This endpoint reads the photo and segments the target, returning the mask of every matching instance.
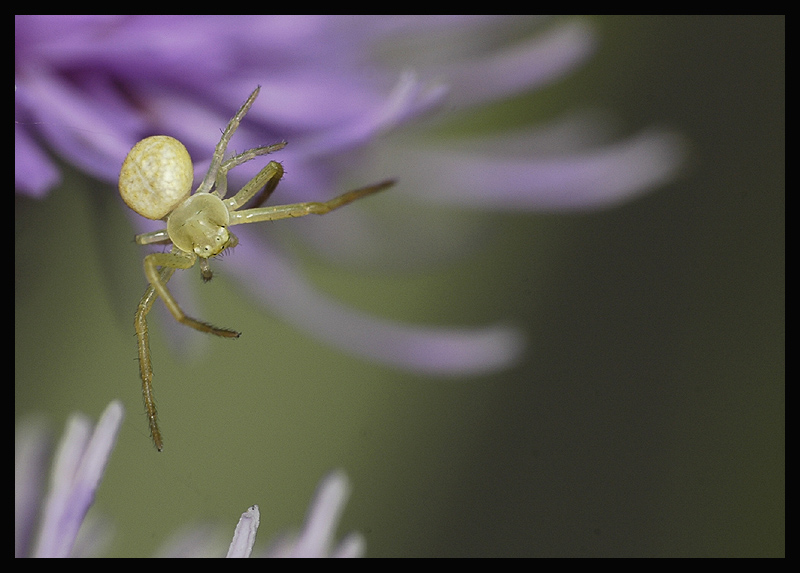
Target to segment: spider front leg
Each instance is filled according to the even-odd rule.
[[[281,164],[271,160],[265,167],[261,169],[257,175],[247,183],[232,197],[224,201],[225,204],[231,213],[245,204],[263,187],[265,190],[264,200],[267,200],[277,186],[284,174],[283,168]]]
[[[149,334],[146,319],[157,297],[161,297],[172,314],[180,322],[201,331],[228,337],[238,337],[239,333],[231,330],[218,328],[185,315],[166,286],[176,269],[190,268],[195,263],[196,255],[190,254],[173,247],[172,253],[153,253],[145,257],[145,272],[150,283],[137,308],[135,319],[135,329],[137,337],[139,362],[143,396],[152,438],[158,451],[163,451],[163,442],[158,425],[152,381],[153,373],[149,342]]]
[[[345,193],[326,202],[308,202],[259,208],[231,212],[229,225],[278,220],[287,218],[300,217],[312,214],[322,215],[367,196],[383,190],[395,184],[395,180],[391,179]],[[234,201],[235,197],[228,201]]]
[[[233,157],[228,160],[220,166],[217,175],[215,187],[213,194],[224,200],[227,193],[227,172],[231,169],[259,156],[268,154],[284,148],[288,143],[284,141],[276,144],[251,149]],[[281,167],[277,162],[270,162],[267,166],[260,171],[237,195],[242,194],[246,189],[250,190],[250,185],[255,185],[248,199],[264,185],[266,181],[274,177],[273,172],[276,166]],[[283,171],[280,167],[280,173],[278,180],[282,177]],[[248,200],[243,200],[236,208],[241,204],[243,204]],[[277,180],[272,188],[277,184]]]
[[[258,85],[234,116],[229,122],[225,129],[212,157],[212,160],[208,170],[196,193],[202,193],[210,191],[216,180],[218,171],[223,162],[223,160],[228,143],[237,129],[241,121],[254,102],[260,90]]]
[[[156,231],[135,235],[135,242],[140,245],[145,245],[169,241],[169,236],[167,230],[163,228],[163,230]]]
[[[238,338],[240,333],[233,330],[216,327],[188,316],[184,313],[162,279],[159,268],[186,269],[191,268],[195,263],[198,256],[193,253],[189,253],[182,251],[174,246],[171,253],[151,253],[144,258],[144,270],[149,282],[156,292],[162,299],[170,312],[177,321],[200,331],[228,338]]]

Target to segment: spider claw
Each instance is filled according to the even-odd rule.
[[[203,328],[198,329],[208,333],[213,334],[220,337],[227,338],[239,338],[241,334],[240,332],[231,329],[216,327],[207,322],[199,321],[195,321],[196,324],[202,325]]]
[[[214,334],[221,337],[230,338],[238,338],[242,335],[240,332],[228,329],[215,328]]]

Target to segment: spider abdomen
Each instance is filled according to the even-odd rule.
[[[188,152],[183,144],[176,139],[168,136],[151,136],[140,141],[129,152],[122,166],[119,181],[120,195],[129,207],[144,217],[155,220],[162,219],[190,195],[193,182],[193,165]]]

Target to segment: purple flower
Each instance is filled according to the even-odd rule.
[[[492,17],[455,17],[19,16],[15,17],[16,63],[16,189],[40,197],[59,182],[59,170],[38,142],[95,177],[114,184],[127,151],[145,135],[170,134],[186,144],[200,174],[208,164],[221,129],[257,84],[262,93],[232,141],[239,150],[284,140],[290,143],[279,155],[287,173],[273,200],[284,203],[331,198],[344,190],[395,176],[400,184],[367,205],[354,205],[328,217],[286,222],[281,232],[294,232],[330,259],[347,264],[390,261],[398,265],[447,260],[475,239],[475,217],[464,220],[464,210],[573,210],[616,204],[664,182],[674,174],[681,158],[677,138],[663,132],[646,132],[609,145],[598,145],[599,126],[573,117],[535,131],[443,139],[431,136],[437,119],[549,84],[573,70],[591,54],[594,45],[591,27],[582,20],[532,20]],[[423,327],[384,320],[348,308],[313,288],[273,239],[273,225],[241,231],[241,244],[226,264],[257,300],[289,321],[344,350],[401,367],[446,375],[487,372],[515,363],[523,347],[523,334],[504,323],[480,328]],[[233,183],[246,181],[259,166],[255,160],[233,171]],[[534,23],[542,29],[536,35],[520,35],[521,24],[529,31]],[[140,232],[150,230],[139,217],[131,215]]]
[[[365,542],[361,534],[351,533],[335,547],[333,541],[336,526],[349,494],[348,480],[343,472],[335,471],[328,475],[320,484],[307,516],[306,522],[301,532],[296,535],[286,535],[273,542],[269,550],[261,556],[266,557],[304,558],[323,557],[362,557],[365,550]],[[249,557],[252,552],[260,517],[258,506],[253,506],[241,515],[228,551],[227,557]]]
[[[107,527],[95,527],[84,519],[93,501],[116,441],[124,416],[124,409],[117,400],[109,404],[94,429],[86,416],[77,413],[71,416],[53,459],[49,489],[40,508],[51,442],[42,421],[29,421],[17,429],[15,452],[15,557],[56,557],[95,556],[101,551]],[[343,471],[334,471],[322,480],[309,510],[305,525],[298,535],[286,536],[273,542],[272,547],[260,557],[358,557],[363,555],[365,546],[363,538],[358,534],[351,534],[334,546],[334,533],[349,493],[349,483]],[[248,557],[252,552],[259,520],[258,506],[253,506],[241,516],[228,551],[228,557]],[[193,538],[184,535],[181,542],[173,542],[162,552],[162,556],[203,556],[208,548],[208,539],[195,532]],[[77,541],[79,531],[88,529],[82,536],[83,542]]]
[[[97,539],[84,549],[76,551],[75,542],[87,512],[94,500],[95,494],[114,446],[124,415],[122,404],[114,401],[106,408],[96,427],[92,429],[91,422],[82,414],[75,414],[70,417],[52,464],[50,487],[42,507],[39,507],[47,468],[48,438],[43,424],[36,422],[27,423],[16,432],[15,464],[15,557],[65,557],[96,552]],[[41,511],[41,516],[37,523],[37,516]]]
[[[340,470],[335,470],[321,480],[308,511],[305,523],[299,533],[280,535],[270,543],[267,549],[253,553],[260,520],[260,511],[258,505],[253,505],[242,514],[236,527],[226,555],[230,558],[263,557],[268,558],[362,557],[365,551],[365,540],[359,533],[351,533],[338,543],[334,542],[335,531],[351,489],[346,475]],[[192,527],[170,539],[159,553],[158,557],[213,557],[222,555],[217,542],[217,529]]]

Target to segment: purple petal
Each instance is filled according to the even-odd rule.
[[[452,93],[450,101],[460,107],[484,103],[533,89],[553,81],[573,70],[591,55],[595,46],[591,28],[584,22],[572,21],[537,35],[519,44],[473,60],[449,65],[441,71]]]
[[[44,507],[42,527],[35,553],[37,557],[65,557],[69,556],[81,525],[94,499],[94,495],[114,446],[125,413],[121,403],[114,401],[105,410],[92,434],[90,421],[84,415],[76,414],[68,420],[66,431],[58,448],[54,464],[50,491]]]
[[[125,123],[120,116],[120,111],[114,103],[101,98],[90,98],[72,86],[58,79],[58,76],[27,68],[24,78],[24,84],[20,84],[20,97],[25,97],[24,105],[36,110],[36,117],[42,121],[37,125],[46,135],[53,146],[67,159],[101,179],[116,182],[122,162],[130,149],[138,140],[135,135],[120,129]]]
[[[15,185],[16,189],[38,198],[43,197],[48,190],[60,183],[61,178],[58,170],[46,153],[42,151],[21,125],[15,125]]]
[[[448,149],[436,150],[405,147],[392,149],[394,160],[415,166],[402,176],[404,191],[430,201],[477,208],[490,208],[496,210],[572,210],[601,207],[621,202],[669,180],[676,174],[682,160],[681,139],[671,133],[647,132],[629,139],[594,150],[537,159],[491,156],[491,143],[484,144],[488,151],[483,153],[455,152]]]
[[[501,325],[478,329],[414,326],[377,318],[339,304],[313,289],[301,276],[292,264],[260,238],[258,234],[237,226],[240,243],[236,249],[236,257],[231,257],[230,266],[254,297],[288,322],[306,330],[326,342],[345,351],[406,369],[441,375],[476,375],[507,367],[518,361],[524,345],[523,336],[517,329]]]
[[[308,512],[303,530],[297,539],[291,554],[292,557],[327,557],[332,546],[336,528],[350,492],[350,488],[346,475],[341,471],[335,471],[328,475],[320,484]]]
[[[342,152],[367,143],[383,131],[388,130],[430,109],[442,101],[447,92],[446,88],[441,85],[424,86],[412,71],[403,73],[392,91],[387,97],[371,110],[366,110],[352,122],[346,125],[338,125],[335,129],[320,134],[309,140],[297,140],[297,149],[308,159],[320,155],[329,155],[331,151]]]
[[[43,479],[47,471],[50,448],[50,436],[45,423],[40,420],[29,420],[18,427],[15,434],[15,557],[24,557],[30,554],[34,531],[44,485]]]

